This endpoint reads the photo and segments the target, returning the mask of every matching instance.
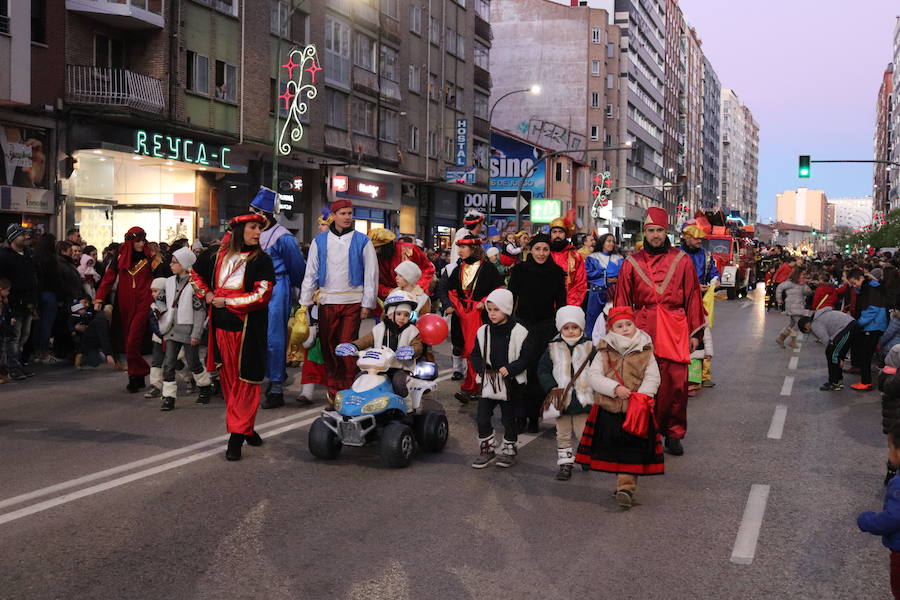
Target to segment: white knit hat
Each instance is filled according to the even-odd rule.
[[[165,287],[166,278],[162,277],[158,277],[153,279],[150,286],[150,290],[163,290]]]
[[[486,252],[486,255],[490,258],[496,256],[500,254],[500,250],[496,247],[491,246],[493,247],[489,248]]]
[[[415,263],[408,260],[404,260],[395,267],[394,271],[405,279],[410,284],[414,285],[418,282],[422,275],[422,272],[419,266]]]
[[[555,322],[557,330],[561,331],[564,325],[568,323],[573,323],[579,326],[584,332],[585,326],[585,312],[578,306],[567,305],[559,309],[556,314]]]
[[[202,242],[198,239],[192,244],[191,249],[194,250],[203,250],[204,246]]]
[[[177,250],[172,255],[185,270],[189,270],[196,261],[196,255],[192,250],[186,247],[182,247]]]
[[[512,315],[514,306],[514,298],[512,293],[508,289],[502,288],[498,288],[491,292],[486,298],[485,302],[491,302],[502,312],[506,315]]]

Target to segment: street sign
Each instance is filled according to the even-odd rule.
[[[458,183],[475,184],[476,179],[475,178],[476,171],[474,166],[470,167],[465,167],[461,168],[447,167],[445,175],[445,182],[450,183]]]
[[[542,198],[540,199],[533,199],[531,203],[531,212],[530,210],[531,221],[535,223],[549,223],[555,219],[562,217],[562,201],[558,199],[548,199]]]
[[[455,149],[455,164],[458,166],[465,166],[467,162],[468,130],[468,119],[457,119],[456,122]]]
[[[493,216],[514,216],[516,213],[516,191],[501,190],[489,194],[485,193],[477,193],[465,194],[463,200],[463,207],[464,211],[471,209],[478,210],[482,212],[488,212]],[[527,215],[529,210],[529,204],[531,200],[531,191],[523,191],[520,209],[521,213]]]

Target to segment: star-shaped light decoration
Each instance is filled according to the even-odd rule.
[[[316,83],[316,73],[324,69],[318,66],[315,60],[313,60],[308,68],[303,70],[310,73],[312,83]]]
[[[284,100],[285,104],[285,110],[289,109],[291,101],[296,95],[290,92],[287,88],[284,93],[278,97]]]
[[[319,66],[316,48],[314,45],[308,45],[302,49],[292,49],[287,62],[280,67],[287,69],[289,77],[286,83],[284,91],[279,97],[285,104],[284,109],[289,112],[281,127],[278,143],[278,150],[281,155],[289,155],[292,151],[292,145],[298,143],[302,140],[304,132],[303,116],[309,112],[309,101],[317,97],[316,74],[324,69]],[[298,71],[298,77],[294,77],[294,71]]]
[[[287,63],[280,66],[288,70],[288,79],[293,79],[293,72],[294,68],[302,66],[301,65],[293,62],[293,52],[292,52]]]

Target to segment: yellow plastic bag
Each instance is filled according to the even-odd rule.
[[[709,327],[713,327],[714,321],[714,305],[716,297],[716,294],[714,286],[710,286],[703,295],[703,304],[706,314],[707,324]]]
[[[295,312],[289,323],[289,334],[287,358],[288,362],[295,362],[305,360],[306,352],[304,345],[310,333],[308,319],[305,306],[300,306]]]

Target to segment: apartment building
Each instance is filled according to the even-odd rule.
[[[709,60],[704,55],[703,62],[702,86],[703,92],[701,128],[702,132],[702,159],[700,201],[702,210],[710,210],[719,205],[720,197],[720,136],[721,114],[721,85],[715,70]]]
[[[721,166],[719,206],[728,214],[738,214],[748,223],[755,223],[757,215],[758,171],[758,151],[759,129],[748,107],[744,106],[735,92],[726,88],[721,92]],[[779,217],[788,223],[793,221]]]
[[[894,139],[893,118],[894,106],[893,83],[893,64],[889,64],[883,75],[877,98],[875,131],[873,143],[875,160],[887,161],[891,160]],[[900,207],[896,192],[892,193],[890,170],[887,164],[877,162],[873,167],[873,196],[875,210],[886,212]]]

